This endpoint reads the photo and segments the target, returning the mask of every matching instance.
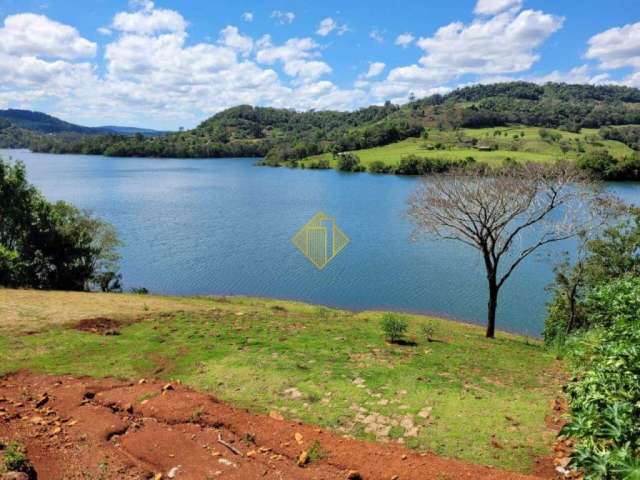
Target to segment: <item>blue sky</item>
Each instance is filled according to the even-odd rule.
[[[613,83],[640,86],[640,0],[593,1],[491,0],[434,1],[264,1],[246,2],[151,0],[116,1],[0,0],[0,108],[32,108],[55,114],[67,120],[88,125],[125,124],[162,128],[192,127],[215,112],[241,102],[299,109],[350,109],[387,100],[402,103],[413,93],[422,96],[473,83],[524,79],[538,82]]]

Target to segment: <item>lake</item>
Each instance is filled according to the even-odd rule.
[[[254,166],[257,159],[130,159],[93,156],[37,154],[24,150],[0,150],[0,155],[25,161],[29,178],[51,200],[66,200],[113,223],[125,245],[121,249],[124,287],[145,287],[153,293],[183,295],[246,295],[298,300],[353,309],[385,309],[427,313],[483,324],[486,316],[486,282],[482,260],[476,251],[459,243],[439,241],[412,243],[409,239],[412,227],[404,215],[407,198],[416,186],[417,178],[408,177],[260,167]],[[536,336],[542,331],[547,295],[544,288],[553,279],[551,259],[571,245],[561,244],[525,261],[502,289],[497,319],[497,328]],[[293,235],[319,211],[336,218],[337,225],[351,241],[322,271],[315,267],[291,242]],[[622,183],[609,187],[629,201],[640,201],[640,184]]]

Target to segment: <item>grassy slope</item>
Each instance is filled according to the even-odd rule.
[[[485,339],[481,328],[440,319],[410,316],[410,335],[417,337],[417,346],[396,346],[387,344],[380,333],[380,312],[353,313],[291,302],[243,298],[180,298],[126,295],[0,290],[0,374],[24,368],[53,373],[134,378],[155,376],[176,379],[210,392],[223,400],[258,411],[280,410],[284,416],[320,425],[361,438],[374,438],[356,418],[358,408],[381,415],[391,422],[406,416],[420,426],[419,436],[403,438],[408,446],[480,463],[528,472],[534,457],[548,453],[554,435],[545,426],[544,417],[549,413],[550,401],[559,391],[557,368],[553,359],[538,343],[502,332],[494,342]],[[129,324],[116,336],[102,336],[69,329],[69,322],[100,315],[132,320],[143,315],[144,320]],[[421,326],[428,323],[435,327],[435,343],[420,337]],[[395,425],[389,433],[390,440],[404,437],[405,429]],[[431,417],[426,420],[416,415],[426,407],[433,407]],[[284,391],[296,387],[302,396],[294,399]],[[492,435],[504,448],[492,446]]]
[[[580,139],[586,152],[594,148],[606,148],[614,157],[621,158],[634,152],[628,147],[619,141],[601,140],[594,144],[588,144],[585,137],[598,135],[597,129],[583,129],[579,134],[552,129],[548,130],[561,134],[564,140],[571,142],[571,150],[563,154],[558,143],[540,140],[538,127],[501,127],[497,128],[463,129],[465,136],[498,141],[501,149],[492,151],[482,151],[472,148],[461,148],[456,145],[455,133],[450,131],[440,132],[431,128],[428,140],[413,138],[381,147],[355,151],[363,164],[367,165],[377,160],[396,165],[402,157],[413,154],[423,157],[461,160],[471,156],[479,162],[484,162],[493,165],[498,165],[507,157],[520,161],[534,161],[547,162],[562,158],[574,160],[579,156],[575,141]],[[519,150],[511,150],[512,136],[524,132]],[[305,163],[322,158],[329,160],[335,166],[329,154],[309,158]],[[429,150],[437,143],[443,144],[446,148],[441,150]],[[493,136],[496,130],[503,132],[500,137]]]

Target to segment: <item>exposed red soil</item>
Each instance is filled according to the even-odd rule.
[[[40,480],[69,480],[91,478],[127,480],[146,478],[172,478],[188,480],[216,478],[241,479],[343,480],[353,478],[389,480],[462,479],[485,480],[533,480],[540,477],[527,476],[428,454],[417,453],[398,445],[373,443],[344,438],[316,427],[256,414],[224,404],[212,397],[177,384],[164,385],[158,381],[138,382],[41,375],[23,372],[0,379],[0,439],[17,440],[24,444]],[[324,455],[301,467],[296,462],[303,451],[309,451],[316,441]]]
[[[97,318],[83,319],[73,326],[76,330],[93,333],[102,334],[117,334],[121,325],[121,323],[113,319],[104,317],[95,317]]]

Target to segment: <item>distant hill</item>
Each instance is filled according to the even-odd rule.
[[[65,132],[80,133],[103,133],[105,132],[95,130],[89,127],[85,127],[66,122],[50,115],[40,112],[16,109],[10,109],[6,110],[0,110],[0,117],[8,121],[16,127],[41,133],[61,133]]]
[[[90,127],[82,126],[64,121],[56,117],[41,112],[17,109],[8,109],[6,110],[0,110],[0,118],[9,121],[13,126],[35,132],[49,134],[67,133],[86,134],[111,134],[128,135],[141,134],[145,136],[152,136],[164,134],[165,132],[149,129],[132,127],[112,126]]]
[[[144,136],[154,136],[163,135],[170,132],[150,129],[133,127],[115,126],[102,126],[94,128],[106,132],[112,132],[117,134],[126,135],[131,135],[140,134]]]
[[[542,85],[524,82],[510,82],[461,88],[444,95],[434,95],[399,106],[388,102],[381,106],[371,106],[350,112],[316,111],[299,112],[294,110],[242,105],[217,113],[193,129],[159,136],[83,135],[74,138],[64,135],[39,136],[28,146],[36,151],[62,153],[91,153],[115,156],[175,157],[265,157],[265,164],[295,166],[301,160],[315,155],[359,150],[383,146],[425,134],[425,130],[454,131],[463,128],[503,127],[513,125],[558,129],[569,132],[577,132],[584,128],[598,129],[607,126],[640,124],[640,89],[611,85],[600,86],[553,83]],[[626,143],[635,143],[635,130],[623,132]]]

